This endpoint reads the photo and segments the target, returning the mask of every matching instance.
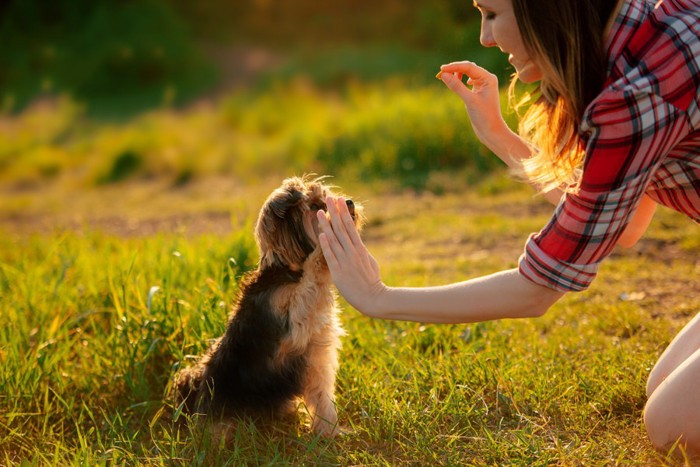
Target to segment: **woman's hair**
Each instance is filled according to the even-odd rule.
[[[617,3],[615,0],[512,0],[513,8],[524,44],[531,57],[541,70],[543,77],[539,84],[536,100],[530,106],[520,122],[519,132],[533,147],[533,156],[523,161],[523,170],[526,176],[544,192],[557,188],[572,192],[578,188],[584,152],[577,131],[585,108],[600,92],[605,81],[607,64],[604,31]],[[517,78],[516,74],[511,85],[511,96]]]

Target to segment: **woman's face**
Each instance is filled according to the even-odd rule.
[[[499,47],[501,51],[509,55],[509,63],[515,67],[519,80],[525,83],[532,83],[542,79],[542,72],[530,57],[524,45],[514,13],[511,0],[475,0],[474,5],[480,12],[482,16],[480,42],[484,47]]]

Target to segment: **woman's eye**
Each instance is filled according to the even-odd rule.
[[[485,19],[487,20],[491,20],[495,19],[496,16],[495,13],[490,12],[486,12],[484,15]]]

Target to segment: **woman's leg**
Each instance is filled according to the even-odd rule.
[[[688,457],[700,458],[700,389],[700,349],[698,349],[687,358],[664,380],[658,385],[647,402],[644,414],[644,419],[649,437],[656,448],[661,449],[668,449],[676,442],[680,440],[680,445],[684,447]]]
[[[696,350],[700,349],[700,313],[698,313],[677,335],[663,353],[649,375],[646,392],[649,399],[660,384],[681,364],[693,354]]]
[[[698,313],[678,334],[663,353],[649,375],[647,386],[648,401],[645,408],[644,419],[650,439],[657,448],[668,448],[682,437],[681,441],[686,447],[688,454],[695,456],[700,455],[700,390],[697,389],[700,384],[700,313]]]

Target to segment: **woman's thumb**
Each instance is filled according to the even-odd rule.
[[[452,73],[447,73],[445,72],[441,74],[440,78],[447,87],[455,93],[467,104],[471,96],[472,92],[457,76]]]

